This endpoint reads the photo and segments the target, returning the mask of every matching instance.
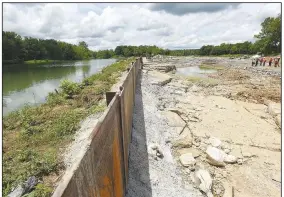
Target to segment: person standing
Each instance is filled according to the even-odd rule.
[[[263,61],[263,57],[260,57],[260,61],[259,59],[260,63],[260,66],[262,66]]]
[[[264,58],[263,56],[263,66],[265,66],[266,60],[265,56]]]
[[[258,64],[259,58],[256,58],[256,62],[255,66],[259,65]]]
[[[270,68],[273,60],[272,57],[270,57],[269,62],[269,63]]]
[[[279,61],[278,63],[278,58],[274,58],[274,67],[278,67]]]
[[[255,64],[255,60],[256,61],[254,57],[252,60],[252,68]]]

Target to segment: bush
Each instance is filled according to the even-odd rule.
[[[81,91],[80,90],[79,84],[78,84],[74,82],[72,82],[68,80],[63,80],[61,83],[60,89],[61,88],[63,92],[64,93],[68,95],[68,96],[72,96],[77,94]]]

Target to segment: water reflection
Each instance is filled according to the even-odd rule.
[[[191,67],[177,68],[177,70],[176,74],[187,76],[194,76],[203,77],[207,76],[204,74],[208,74],[217,72],[216,70],[212,69],[203,69],[198,66],[193,66]]]
[[[79,61],[71,63],[67,63],[58,65],[32,66],[21,65],[11,66],[3,66],[3,103],[5,104],[3,107],[3,114],[5,115],[11,111],[22,107],[26,104],[36,104],[44,102],[46,97],[49,92],[53,91],[59,87],[60,83],[63,79],[68,79],[76,82],[80,82],[86,77],[98,72],[104,67],[116,61],[115,59],[109,59],[105,60],[99,60]]]

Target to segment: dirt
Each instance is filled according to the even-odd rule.
[[[179,158],[182,148],[175,148],[171,145],[180,135],[184,129],[182,125],[169,124],[165,111],[175,111],[180,117],[192,134],[192,148],[201,155],[196,158],[196,162],[203,165],[205,169],[209,171],[215,184],[213,194],[217,188],[225,189],[223,196],[221,191],[219,196],[231,197],[234,190],[234,197],[252,196],[250,197],[275,197],[281,195],[281,131],[275,121],[275,117],[268,112],[267,105],[271,102],[281,104],[281,68],[251,67],[251,61],[247,59],[237,59],[202,57],[195,58],[191,57],[174,57],[170,58],[155,58],[151,61],[144,59],[144,63],[149,67],[158,67],[172,65],[177,67],[196,66],[203,64],[223,66],[224,70],[219,68],[217,73],[208,75],[201,84],[200,81],[190,81],[185,77],[169,73],[165,73],[171,76],[172,80],[162,84],[152,83],[156,77],[143,70],[141,76],[141,90],[136,95],[136,102],[141,104],[135,107],[133,127],[133,136],[130,153],[130,182],[128,196],[157,196],[161,197],[172,196],[204,196],[195,186],[189,176],[195,172],[190,172],[180,164]],[[220,148],[228,150],[233,155],[239,157],[238,163],[228,164],[222,168],[213,166],[207,162],[205,151],[208,146],[208,137],[215,137],[221,140],[222,144]],[[164,154],[164,158],[157,158],[152,152],[150,146],[156,143]],[[211,83],[210,78],[218,82]]]

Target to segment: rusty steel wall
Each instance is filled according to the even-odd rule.
[[[132,123],[132,119],[133,105],[135,97],[134,86],[133,88],[134,80],[134,66],[132,66],[123,84],[122,85],[123,88],[120,94],[121,100],[120,98],[121,104],[121,113],[122,121],[123,139],[124,159],[126,162],[124,163],[125,167],[125,175],[126,179],[125,181],[127,186],[128,180],[128,164],[129,146],[131,137]]]
[[[87,150],[80,153],[78,153],[79,160],[73,164],[71,168],[66,171],[54,193],[53,192],[53,197],[124,197],[128,182],[128,169],[129,147],[131,139],[132,124],[133,108],[135,99],[136,81],[139,71],[142,67],[142,58],[138,58],[131,66],[126,77],[117,93],[111,92],[107,92],[108,100],[108,108],[95,126],[94,124],[94,129],[90,137],[91,141]],[[109,100],[113,97],[111,101]]]

